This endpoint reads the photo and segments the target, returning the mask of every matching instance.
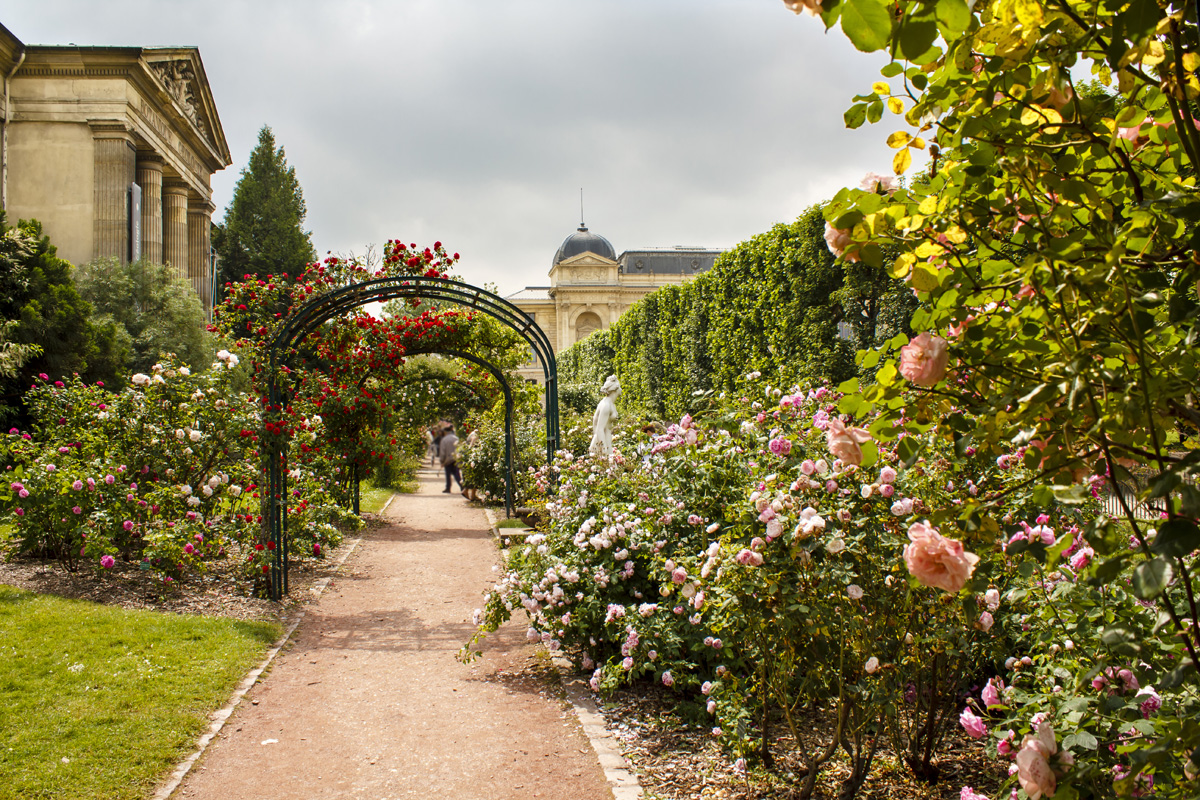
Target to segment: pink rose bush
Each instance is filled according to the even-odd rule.
[[[1004,639],[978,627],[979,613],[937,601],[942,592],[965,589],[983,561],[931,529],[913,556],[929,585],[905,581],[905,545],[916,546],[908,531],[928,502],[946,497],[946,485],[962,486],[953,496],[968,497],[967,482],[945,478],[951,463],[933,457],[914,468],[900,463],[893,443],[867,448],[868,430],[841,417],[836,392],[793,389],[780,394],[778,407],[739,401],[619,445],[625,461],[605,464],[565,455],[537,475],[557,473],[560,485],[541,498],[549,525],[510,550],[505,567],[485,602],[479,636],[488,634],[514,613],[525,613],[533,629],[591,668],[590,685],[603,692],[633,681],[671,676],[671,688],[684,696],[696,693],[734,754],[754,755],[738,729],[755,704],[758,671],[764,660],[793,676],[780,687],[806,686],[802,693],[773,697],[773,704],[826,704],[840,695],[843,681],[854,685],[855,714],[871,716],[887,705],[901,711],[884,722],[919,765],[924,754],[927,705],[904,702],[905,687],[938,671],[946,702],[954,702],[973,674],[999,655]],[[973,485],[999,488],[1001,471],[981,461]],[[798,661],[775,662],[783,652],[802,654]],[[909,629],[912,614],[918,614],[926,627]],[[859,665],[844,676],[838,664]]]
[[[262,566],[273,562],[274,553],[261,544],[261,511],[257,491],[243,493],[243,487],[254,487],[260,469],[253,431],[259,430],[254,404],[231,388],[236,377],[224,369],[193,373],[167,360],[152,369],[153,376],[114,393],[77,380],[37,383],[25,398],[37,422],[35,436],[15,431],[0,439],[0,454],[12,474],[23,475],[8,512],[16,533],[17,551],[55,557],[74,570],[83,561],[108,571],[121,563],[140,564],[148,575],[176,580],[217,560],[236,559],[250,575],[262,576]],[[342,526],[351,522],[330,495],[328,481],[310,473],[292,482],[293,550],[309,555],[314,544],[340,541]],[[202,430],[203,438],[187,435]]]

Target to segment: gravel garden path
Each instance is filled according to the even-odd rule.
[[[446,798],[450,800],[541,798],[587,800],[612,797],[596,754],[535,649],[526,643],[523,625],[511,624],[485,640],[482,658],[465,666],[454,657],[473,632],[472,611],[482,604],[481,592],[492,585],[497,554],[485,515],[456,493],[443,495],[440,475],[426,469],[418,495],[398,495],[385,512],[385,526],[369,530],[319,600],[311,604],[290,643],[242,703],[173,797],[191,800],[282,800],[286,798]]]

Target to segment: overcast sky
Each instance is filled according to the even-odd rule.
[[[854,94],[868,92],[881,60],[855,52],[838,29],[826,34],[818,20],[791,14],[778,0],[381,0],[42,0],[6,4],[0,21],[26,44],[199,46],[234,164],[214,177],[216,220],[221,220],[262,125],[271,126],[302,186],[315,248],[345,254],[394,237],[424,245],[440,240],[463,256],[459,272],[467,281],[496,283],[505,295],[528,285],[545,285],[552,254],[579,223],[579,189],[584,188],[586,224],[618,249],[690,245],[727,248],[858,182],[866,171],[886,172],[891,164],[883,127],[845,131],[841,116]]]

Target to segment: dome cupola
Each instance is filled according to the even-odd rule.
[[[566,238],[558,249],[553,259],[552,266],[556,266],[563,261],[583,253],[588,252],[612,261],[616,261],[616,252],[610,242],[605,238],[590,232],[586,226],[582,224],[577,231]]]

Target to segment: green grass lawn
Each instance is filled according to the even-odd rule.
[[[274,624],[128,610],[30,593],[0,584],[0,798],[143,798],[178,760],[192,751],[197,736],[209,726],[207,715],[222,705],[248,669],[259,663],[281,630]]]
[[[365,513],[379,513],[392,495],[396,490],[385,487],[376,487],[368,481],[363,481],[360,486],[360,510]]]

